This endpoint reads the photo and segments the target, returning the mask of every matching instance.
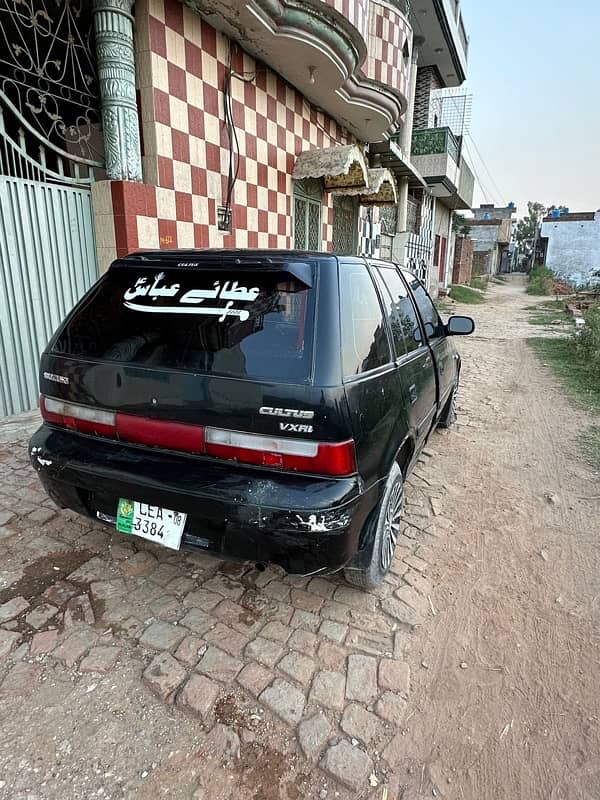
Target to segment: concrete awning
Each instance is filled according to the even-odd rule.
[[[302,152],[297,156],[292,175],[294,179],[298,180],[306,178],[322,178],[325,190],[336,191],[340,189],[355,189],[357,193],[368,188],[368,169],[363,153],[357,145],[341,145],[323,149],[316,149]]]
[[[366,206],[374,205],[383,206],[387,205],[391,206],[397,204],[397,197],[396,182],[393,175],[389,169],[385,168],[368,169],[368,187],[361,189],[349,188],[336,191],[337,194],[350,195],[359,195],[360,204]]]

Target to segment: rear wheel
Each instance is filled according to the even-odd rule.
[[[404,497],[403,476],[399,467],[395,462],[389,474],[384,495],[379,504],[374,517],[367,524],[374,526],[368,564],[362,567],[355,567],[351,565],[344,570],[345,580],[354,585],[363,588],[373,588],[380,584],[388,572],[391,565],[398,537],[401,531]]]

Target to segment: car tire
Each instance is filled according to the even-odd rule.
[[[398,464],[394,463],[389,473],[384,494],[377,507],[374,514],[366,524],[374,527],[374,534],[369,537],[371,541],[367,566],[353,567],[351,563],[344,571],[344,575],[347,582],[355,586],[366,589],[374,588],[382,583],[390,568],[393,558],[397,540],[401,527],[404,502],[404,484],[402,472]]]
[[[456,396],[457,388],[455,387],[452,391],[440,416],[438,423],[438,428],[446,429],[452,426],[457,421],[456,406]]]

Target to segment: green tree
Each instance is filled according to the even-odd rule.
[[[452,224],[454,232],[458,234],[467,235],[470,233],[471,229],[469,222],[466,217],[462,214],[455,212],[453,216]]]
[[[547,210],[545,206],[538,202],[529,201],[527,205],[528,207],[528,214],[519,220],[517,224],[516,239],[520,252],[529,257],[532,255],[534,242],[537,237],[537,233],[538,227]]]

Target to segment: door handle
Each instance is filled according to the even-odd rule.
[[[424,360],[422,365],[424,369],[429,367],[431,365],[432,361],[430,356],[427,356]]]
[[[418,397],[416,385],[412,384],[409,388],[408,391],[409,397],[411,404],[414,404],[417,400]]]

